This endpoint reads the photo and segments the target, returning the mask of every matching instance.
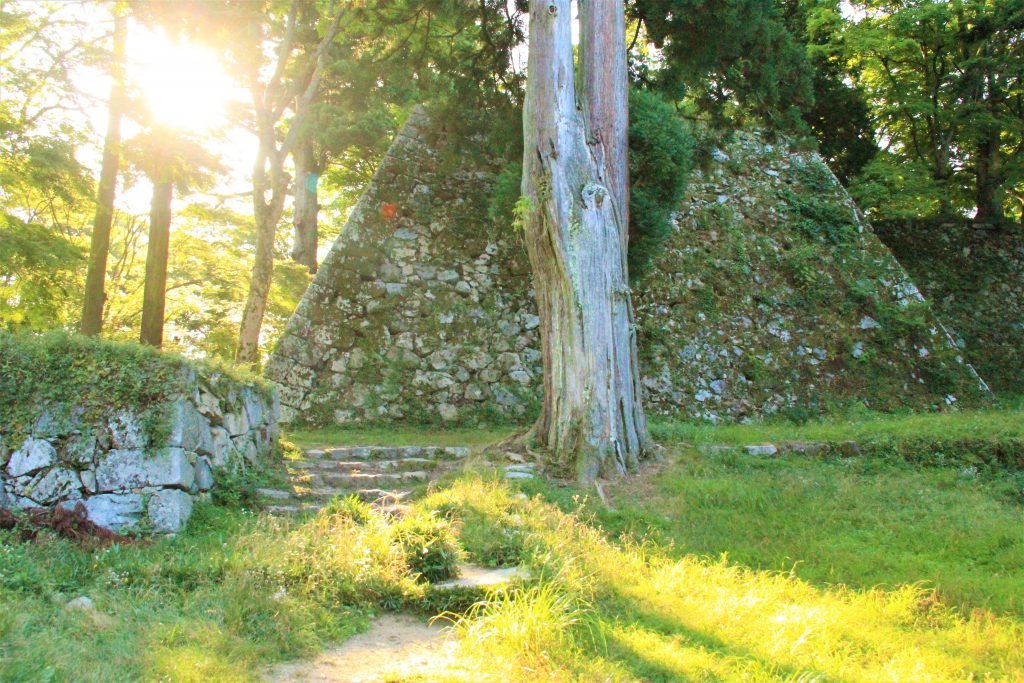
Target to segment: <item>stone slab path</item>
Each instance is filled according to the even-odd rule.
[[[278,489],[259,489],[258,494],[268,512],[279,514],[296,514],[316,511],[333,498],[354,495],[365,501],[374,503],[386,511],[400,512],[403,502],[410,494],[413,486],[431,481],[443,473],[462,466],[471,451],[468,447],[450,446],[343,446],[333,448],[311,449],[304,452],[302,459],[286,461],[291,487]]]

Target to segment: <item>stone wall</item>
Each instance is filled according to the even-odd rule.
[[[921,220],[879,223],[877,233],[912,276],[950,330],[958,346],[996,392],[1018,396],[1024,389],[1024,274],[1024,226],[1007,225],[1001,228],[967,221]]]
[[[977,398],[984,390],[903,270],[866,224],[818,155],[748,133],[708,151],[706,163],[695,176],[669,239],[652,267],[633,284],[647,407],[653,415],[714,420],[755,418],[791,410],[794,418],[858,404],[880,409],[941,407]],[[493,225],[486,215],[495,169],[476,158],[474,141],[453,140],[419,113],[402,130],[321,267],[273,354],[265,376],[281,385],[285,418],[316,424],[403,420],[461,423],[529,420],[539,403],[541,368],[538,327],[525,250],[514,227]]]
[[[162,403],[144,407],[112,403],[101,411],[83,408],[72,394],[31,408],[27,421],[15,430],[11,424],[0,424],[0,505],[26,508],[83,505],[91,521],[113,530],[138,529],[164,533],[180,531],[191,513],[193,501],[216,487],[221,472],[260,464],[274,452],[278,433],[279,404],[275,392],[253,384],[242,383],[217,372],[200,374],[186,365],[179,369],[175,388]]]

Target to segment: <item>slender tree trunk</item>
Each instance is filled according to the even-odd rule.
[[[112,84],[108,108],[108,125],[105,139],[93,231],[91,237],[89,262],[85,287],[80,332],[87,335],[98,335],[102,329],[103,311],[105,300],[105,279],[119,163],[121,121],[125,100],[123,70],[127,27],[127,17],[116,13],[113,40]]]
[[[166,165],[166,155],[161,152],[154,161],[153,191],[151,205],[148,247],[147,251],[140,342],[158,347],[162,347],[165,306],[165,297],[169,252],[169,240],[173,186],[170,172]]]
[[[1005,219],[1003,200],[1003,180],[1001,176],[1000,141],[999,131],[989,135],[976,148],[975,175],[976,182],[975,195],[977,211],[974,219],[978,222],[1001,224]]]
[[[580,101],[585,103],[582,113],[577,107],[571,37],[571,6],[569,0],[531,0],[528,79],[524,109],[524,170],[521,193],[528,205],[524,225],[540,316],[544,374],[544,391],[541,414],[529,436],[564,466],[572,467],[584,483],[600,475],[632,471],[651,446],[641,402],[635,336],[626,263],[627,180],[624,166],[627,120],[624,61],[617,56],[625,51],[622,5],[616,0],[595,0],[581,6],[581,47],[583,72]],[[620,75],[599,73],[623,68]]]
[[[254,218],[256,226],[256,240],[254,261],[247,298],[240,327],[239,344],[236,353],[236,362],[259,368],[259,341],[273,274],[274,243],[277,226],[282,216],[287,177],[283,169],[283,155],[276,148],[272,129],[268,129],[262,139],[254,170]],[[267,200],[267,191],[271,196]]]
[[[315,274],[317,270],[318,220],[319,209],[317,191],[320,170],[315,157],[311,141],[305,140],[298,144],[293,155],[295,165],[294,200],[294,242],[291,256],[294,261],[307,267],[311,274]]]

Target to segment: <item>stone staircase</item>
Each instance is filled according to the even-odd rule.
[[[279,488],[260,488],[258,494],[265,510],[273,514],[294,515],[318,510],[333,498],[354,495],[391,513],[401,513],[402,501],[410,495],[413,487],[427,483],[443,473],[462,466],[471,451],[469,447],[449,446],[343,446],[305,451],[302,459],[285,461],[290,486]]]

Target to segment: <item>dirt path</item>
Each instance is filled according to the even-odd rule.
[[[413,677],[417,680],[429,680],[431,675],[443,675],[445,680],[474,679],[467,670],[460,666],[455,655],[457,643],[446,636],[448,630],[439,624],[429,625],[424,619],[405,615],[384,615],[374,620],[369,630],[346,641],[342,645],[319,654],[313,659],[290,662],[277,666],[267,674],[265,680],[280,683],[388,683]]]

